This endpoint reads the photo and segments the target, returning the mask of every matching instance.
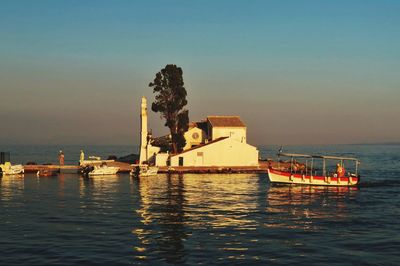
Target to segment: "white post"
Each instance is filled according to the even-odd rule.
[[[147,101],[145,97],[142,97],[141,102],[141,112],[140,116],[141,124],[141,136],[140,149],[140,153],[139,164],[141,164],[148,159],[147,156],[147,138],[148,134],[147,123]]]

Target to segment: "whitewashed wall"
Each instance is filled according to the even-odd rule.
[[[169,157],[169,154],[167,153],[158,153],[156,156],[155,165],[158,166],[167,166],[167,161]]]
[[[217,138],[224,137],[230,137],[240,142],[246,143],[246,127],[240,127],[242,128],[234,127],[213,127],[212,130],[212,140],[219,139]]]
[[[179,157],[183,157],[183,166],[222,166],[220,167],[229,166],[257,166],[258,164],[259,153],[256,147],[250,145],[245,143],[242,143],[232,138],[228,138],[223,140],[188,151],[171,157],[171,166],[179,166]]]

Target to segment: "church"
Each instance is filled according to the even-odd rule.
[[[204,120],[190,123],[188,131],[184,133],[186,144],[182,152],[178,154],[170,154],[167,149],[170,139],[169,135],[157,138],[155,138],[148,132],[147,105],[146,97],[142,97],[141,104],[141,131],[140,154],[140,164],[146,163],[152,165],[178,167],[176,166],[191,167],[229,167],[252,166],[258,166],[259,152],[256,147],[248,144],[246,139],[247,131],[247,127],[242,121],[239,116],[207,116]]]

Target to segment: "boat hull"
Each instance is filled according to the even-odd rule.
[[[89,172],[89,176],[97,176],[112,175],[116,175],[119,170],[119,168],[117,167],[107,167],[105,168],[95,168],[93,171]]]
[[[37,177],[54,177],[58,175],[58,171],[53,170],[49,170],[45,169],[44,170],[40,170],[36,173]]]
[[[24,167],[21,165],[11,165],[10,163],[6,164],[8,163],[1,165],[0,166],[0,170],[1,174],[5,176],[8,175],[23,175],[24,173]]]
[[[157,175],[158,171],[158,168],[156,167],[150,167],[149,169],[143,172],[140,172],[139,176],[145,177],[148,176],[152,176]]]
[[[140,169],[139,174],[137,174],[135,170],[132,170],[130,173],[131,176],[135,176],[144,177],[153,176],[157,175],[158,171],[158,167],[147,167],[149,168],[144,168]]]
[[[268,173],[269,179],[271,183],[278,183],[295,184],[308,185],[331,186],[357,186],[359,183],[359,177],[352,176],[348,177],[348,176],[338,178],[338,177],[311,176],[309,176],[298,174],[292,174],[288,172],[285,172],[273,169],[268,169]]]

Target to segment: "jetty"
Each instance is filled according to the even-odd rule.
[[[196,173],[200,174],[217,173],[266,173],[269,166],[275,164],[275,162],[269,161],[260,161],[258,166],[242,166],[244,167],[236,166],[235,167],[229,166],[224,167],[218,166],[197,167],[181,166],[176,166],[172,167],[168,166],[160,166],[158,172],[161,173],[168,173],[172,174],[181,173]],[[26,173],[35,173],[42,170],[57,171],[61,173],[78,173],[81,167],[78,165],[24,165],[24,169]],[[108,166],[119,167],[119,173],[128,173],[138,165],[126,163],[114,161],[107,163]]]

